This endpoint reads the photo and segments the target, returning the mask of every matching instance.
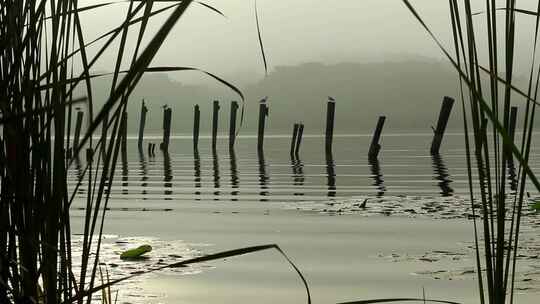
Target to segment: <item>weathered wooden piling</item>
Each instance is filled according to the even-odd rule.
[[[296,144],[298,134],[299,124],[295,123],[293,127],[293,132],[291,142],[290,150],[290,154],[291,158],[294,158],[294,155]]]
[[[194,106],[194,118],[193,137],[193,145],[194,151],[198,151],[199,134],[200,124],[200,109],[198,104]]]
[[[299,124],[299,127],[296,141],[296,145],[294,154],[297,159],[299,158],[299,153],[302,140],[303,133],[304,129],[304,124]]]
[[[121,124],[120,124],[121,144],[121,159],[122,163],[127,163],[127,123],[128,113],[124,112],[122,116]]]
[[[438,120],[437,126],[434,130],[434,136],[430,150],[431,154],[439,154],[440,147],[449,118],[454,103],[454,99],[445,95],[442,105]]]
[[[371,144],[369,149],[368,156],[371,159],[375,159],[377,158],[381,148],[380,141],[380,139],[384,125],[386,117],[384,116],[379,116],[379,117],[372,139]]]
[[[160,149],[164,151],[168,151],[169,144],[170,140],[171,125],[172,113],[172,109],[167,107],[165,104],[164,108],[163,129],[163,141],[160,146]]]
[[[229,130],[229,149],[233,151],[236,137],[236,130],[237,112],[239,107],[237,102],[232,100],[231,105],[230,119]]]
[[[331,154],[332,152],[333,134],[334,129],[335,107],[335,99],[331,97],[328,98],[327,107],[327,114],[326,127],[325,142],[326,154]]]
[[[76,124],[74,137],[73,148],[74,153],[79,147],[80,134],[82,126],[83,118],[84,114],[83,112],[79,110],[77,113]],[[73,155],[74,157],[78,157],[78,155]]]
[[[267,103],[267,96],[260,101],[259,108],[259,113],[258,134],[258,138],[257,147],[258,151],[262,151],[263,150],[264,142],[264,136],[266,121],[266,117],[267,117],[269,113],[269,109]]]
[[[145,126],[146,120],[146,115],[148,111],[148,110],[143,99],[141,107],[140,117],[140,121],[138,137],[138,148],[141,152],[143,148],[143,139]]]
[[[219,112],[220,108],[219,101],[215,100],[213,103],[213,110],[212,129],[212,150],[215,151],[216,149],[217,136],[218,128],[218,124]]]

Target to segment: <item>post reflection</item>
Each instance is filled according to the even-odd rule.
[[[441,155],[439,154],[433,154],[432,157],[432,164],[435,174],[434,179],[439,181],[438,184],[441,190],[440,194],[444,197],[451,196],[453,195],[454,191],[450,186],[452,182],[446,166]]]
[[[213,162],[213,172],[214,190],[213,195],[214,193],[214,200],[217,201],[219,200],[220,190],[220,177],[219,158],[217,152],[214,148],[212,152]]]
[[[196,196],[195,200],[200,201],[200,197],[201,193],[200,189],[202,185],[201,180],[201,162],[200,155],[198,151],[199,150],[194,150],[194,186],[196,189],[194,193]]]
[[[298,190],[304,189],[303,188],[303,186],[305,182],[304,170],[304,166],[302,161],[299,158],[295,157],[291,157],[291,166],[292,170],[293,184],[295,188],[293,195],[296,196],[303,196],[304,194],[303,192]]]
[[[148,185],[147,181],[148,179],[148,171],[147,164],[144,153],[140,149],[139,151],[139,159],[140,169],[141,181],[141,185],[142,191],[141,192],[143,201],[147,199],[146,198],[147,190],[146,189]]]
[[[85,171],[83,171],[80,159],[79,157],[75,158],[75,163],[77,178],[78,183],[80,184],[77,191],[78,194],[84,194],[85,192],[85,188],[80,185],[82,185],[83,173]]]
[[[335,197],[337,189],[336,184],[336,179],[335,164],[332,153],[326,153],[326,161],[327,183],[328,189],[327,196],[330,197]]]
[[[164,177],[163,182],[164,180],[164,190],[165,200],[171,200],[170,196],[173,194],[172,188],[173,186],[172,182],[173,176],[171,165],[171,160],[169,152],[167,150],[163,150],[163,161]]]
[[[368,158],[371,174],[371,178],[373,179],[373,183],[372,185],[377,189],[377,193],[376,195],[377,197],[381,197],[385,195],[386,190],[387,190],[384,184],[384,178],[381,169],[379,160],[376,158]]]
[[[239,189],[239,179],[237,162],[236,155],[234,149],[230,149],[230,166],[231,182],[231,186],[233,190],[231,192],[232,197],[233,195],[232,201],[238,201],[238,198],[235,197],[239,195],[238,187]]]
[[[508,162],[508,176],[510,189],[513,193],[514,195],[517,190],[518,182],[517,178],[516,169],[513,159],[509,159]]]
[[[121,159],[122,165],[121,163],[122,169],[122,194],[125,195],[129,194],[128,188],[129,190],[129,185],[128,180],[129,180],[128,176],[129,174],[127,158],[123,158]]]
[[[267,201],[269,200],[265,197],[269,195],[268,186],[270,179],[270,177],[267,171],[267,166],[265,161],[264,152],[259,150],[258,155],[258,160],[259,178],[259,182],[260,190],[259,195],[262,197],[258,200],[261,201]]]

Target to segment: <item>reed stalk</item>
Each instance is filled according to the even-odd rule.
[[[409,0],[403,0],[403,3],[436,43],[458,73],[464,119],[465,151],[469,181],[469,193],[473,215],[473,223],[479,296],[480,303],[498,304],[513,303],[515,282],[516,264],[522,217],[525,205],[524,196],[527,183],[532,183],[536,189],[540,190],[540,184],[529,166],[529,160],[540,76],[540,71],[536,63],[538,35],[540,20],[540,0],[535,11],[529,11],[517,8],[515,0],[506,0],[504,6],[497,8],[495,0],[485,0],[485,9],[481,12],[472,12],[470,0],[448,0],[455,56],[443,46]],[[532,38],[533,44],[531,51],[528,87],[525,92],[514,85],[516,36],[516,21],[517,17],[530,18],[533,16],[536,20]],[[514,144],[510,126],[511,107],[525,104],[525,111],[521,144]],[[508,178],[514,158],[519,161],[517,191],[510,194],[507,190],[515,186],[515,182]],[[479,22],[485,22],[487,30],[487,39],[479,39],[477,29]],[[487,41],[486,54],[479,54],[480,41]],[[476,213],[481,215],[480,230],[476,222]],[[485,59],[490,64],[485,67],[479,63]],[[482,87],[487,79],[490,88]],[[472,179],[475,170],[479,179]],[[500,70],[504,71],[504,77],[498,74]],[[492,130],[493,136],[487,136]],[[468,141],[472,136],[472,144]]]

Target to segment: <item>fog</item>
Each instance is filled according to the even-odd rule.
[[[239,87],[246,95],[246,118],[244,128],[251,132],[255,124],[258,99],[269,96],[271,110],[269,132],[286,133],[295,121],[304,121],[307,133],[320,133],[324,125],[324,109],[327,96],[334,96],[338,101],[336,129],[340,132],[351,133],[370,130],[375,123],[378,115],[388,115],[388,128],[429,131],[435,121],[443,95],[458,97],[457,76],[439,49],[400,0],[343,0],[328,2],[305,0],[272,1],[261,0],[257,2],[263,42],[268,61],[269,73],[265,74],[257,33],[254,1],[238,0],[210,0],[203,2],[220,10],[226,18],[195,2],[177,24],[154,60],[151,66],[181,66],[196,67],[216,74]],[[204,74],[195,72],[145,75],[139,87],[131,97],[129,130],[136,131],[141,98],[146,98],[150,108],[149,131],[159,131],[161,124],[161,106],[166,103],[173,108],[173,128],[176,132],[189,133],[191,129],[193,104],[200,104],[204,119],[210,119],[210,104],[215,98],[222,102],[221,131],[227,132],[229,102],[240,98]],[[453,53],[447,0],[419,0],[411,2],[447,49]],[[82,15],[86,38],[90,40],[115,27],[125,15],[128,4],[121,2]],[[526,75],[530,54],[534,17],[519,14],[517,25],[518,35],[516,43],[516,75]],[[111,71],[117,54],[111,48],[92,70],[96,71]],[[103,101],[109,89],[105,78],[95,86],[96,105]],[[460,128],[460,112],[457,106],[451,118],[449,128]],[[148,33],[155,32],[167,14],[153,18]],[[476,26],[479,35],[485,35],[485,21],[480,18]],[[534,9],[532,1],[519,1],[519,8]],[[483,12],[483,1],[474,1],[473,11]],[[503,33],[504,14],[501,10],[500,37]],[[172,2],[156,2],[155,8],[164,7]],[[81,1],[80,6],[104,1]],[[95,53],[100,44],[88,49],[89,54]],[[485,50],[480,49],[480,59],[483,64],[487,60],[482,55]],[[208,130],[209,123],[203,121],[203,131]],[[128,67],[129,61],[124,60],[124,66]],[[502,7],[505,1],[498,1]]]

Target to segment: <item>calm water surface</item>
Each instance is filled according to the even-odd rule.
[[[135,137],[129,138],[127,162],[119,161],[111,197],[116,200],[150,200],[154,202],[172,200],[179,203],[184,200],[211,201],[285,201],[326,200],[330,198],[344,198],[356,196],[391,196],[406,195],[439,196],[468,195],[467,171],[463,146],[463,134],[447,134],[440,155],[434,157],[428,153],[432,134],[410,133],[384,134],[379,160],[368,160],[367,153],[371,139],[370,135],[335,135],[333,155],[324,154],[324,138],[320,136],[305,136],[298,159],[289,156],[290,139],[288,135],[266,136],[264,154],[256,153],[256,138],[252,136],[240,136],[232,153],[228,148],[228,138],[219,138],[217,151],[211,151],[209,137],[201,137],[198,154],[193,151],[191,138],[187,136],[172,137],[168,154],[159,150],[160,136],[146,136],[144,152],[139,153]],[[72,166],[69,184],[75,186],[77,176],[84,167],[84,159],[76,166]],[[146,148],[149,142],[156,143],[155,156],[150,156]],[[540,167],[538,154],[533,154],[531,164],[533,170]],[[79,196],[84,197],[86,189],[79,189]],[[508,178],[512,178],[512,169]]]

